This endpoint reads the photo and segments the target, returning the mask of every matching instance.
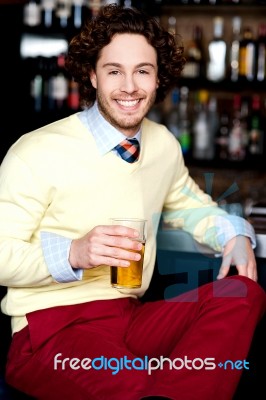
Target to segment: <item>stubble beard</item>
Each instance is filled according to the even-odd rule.
[[[97,99],[98,107],[100,112],[107,121],[114,127],[120,131],[131,133],[138,131],[143,120],[153,106],[155,102],[156,96],[156,91],[154,91],[146,105],[142,114],[140,115],[136,115],[133,119],[129,112],[128,116],[121,117],[113,112],[111,107],[104,97],[99,93],[97,93]]]

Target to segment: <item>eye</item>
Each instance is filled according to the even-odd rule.
[[[118,75],[119,73],[119,71],[117,70],[112,70],[114,71],[111,71],[110,70],[109,75]]]
[[[139,70],[138,72],[141,74],[148,74],[148,71],[144,70]]]

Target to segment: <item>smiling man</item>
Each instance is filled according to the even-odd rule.
[[[131,137],[135,135],[139,129],[144,118],[155,102],[158,85],[157,70],[157,57],[155,49],[149,44],[144,36],[137,34],[126,34],[115,35],[110,43],[102,49],[99,59],[96,65],[95,71],[91,72],[91,81],[93,86],[97,92],[97,101],[100,112],[107,121],[126,136]],[[124,51],[130,42],[130,52]]]
[[[254,331],[265,310],[265,293],[257,282],[257,270],[253,249],[255,245],[254,230],[244,219],[228,215],[192,181],[184,162],[179,143],[165,127],[150,121],[145,117],[155,102],[162,101],[171,88],[176,85],[184,63],[182,46],[153,19],[136,10],[111,5],[102,9],[97,17],[88,22],[70,44],[66,67],[79,84],[84,110],[21,137],[8,151],[0,170],[0,284],[8,286],[8,292],[2,303],[2,311],[12,317],[13,338],[8,357],[6,377],[9,384],[40,400],[62,399],[67,400],[139,400],[145,398],[166,398],[182,400],[228,400],[232,398],[242,371],[220,368],[227,360],[244,365]],[[197,240],[221,252],[223,257],[217,281],[200,287],[195,300],[195,292],[188,292],[169,301],[141,302],[141,298],[149,286],[154,269],[156,254],[156,233],[162,212],[172,226],[186,230]],[[147,221],[142,287],[132,289],[114,288],[110,282],[110,266],[128,268],[130,262],[139,260],[142,244],[135,240],[138,235],[136,230],[109,223],[112,217],[142,218]],[[227,277],[231,263],[237,266],[238,275]]]

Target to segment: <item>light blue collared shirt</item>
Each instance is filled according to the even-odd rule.
[[[111,125],[102,115],[99,111],[96,101],[93,106],[89,109],[79,113],[79,117],[81,121],[88,129],[92,134],[95,140],[98,149],[101,155],[104,155],[113,150],[115,146],[116,146],[126,138],[123,134]],[[141,131],[140,129],[134,137],[139,141],[141,145]]]
[[[68,261],[70,248],[72,240],[56,234],[48,232],[41,232],[41,243],[46,264],[53,278],[58,282],[69,282],[83,279],[83,269],[73,269]],[[114,147],[124,140],[125,136],[111,125],[100,113],[96,102],[92,107],[79,113],[78,116],[82,122],[93,136],[100,154],[104,155],[110,151],[114,151]],[[238,235],[246,236],[250,238],[254,248],[256,243],[254,231],[251,225],[247,223],[244,219],[234,215],[228,215],[224,217],[216,217],[216,225],[218,229],[218,238],[219,244],[223,247],[229,240]],[[134,137],[139,140],[141,146],[141,129]]]

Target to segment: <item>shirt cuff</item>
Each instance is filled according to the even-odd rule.
[[[47,265],[48,269],[55,281],[61,283],[74,282],[72,281],[82,280],[83,274],[83,269],[73,269],[68,261],[70,248],[72,240],[63,236],[48,232],[41,232],[41,244],[44,256],[45,261]]]
[[[241,217],[234,215],[227,214],[229,215],[220,215],[215,217],[215,224],[218,230],[217,234],[217,238],[219,245],[223,248],[229,240],[239,235],[245,236],[250,238],[253,250],[256,246],[256,238],[254,229],[252,225],[248,221]]]

